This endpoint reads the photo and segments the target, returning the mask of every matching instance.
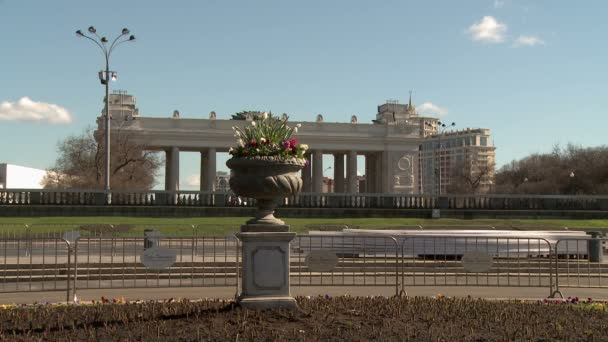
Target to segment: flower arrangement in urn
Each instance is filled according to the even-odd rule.
[[[308,149],[307,145],[298,143],[298,139],[292,136],[299,129],[300,123],[294,127],[287,126],[288,117],[284,115],[281,119],[265,113],[260,117],[255,119],[243,128],[233,127],[237,141],[237,146],[228,150],[231,157],[226,164],[231,170],[230,187],[237,195],[257,199],[258,211],[255,218],[246,223],[250,225],[284,225],[284,222],[274,217],[274,210],[281,199],[299,193],[302,187],[302,180],[298,173],[308,162],[304,157],[304,153]]]
[[[291,159],[295,158],[304,159],[304,153],[309,147],[304,144],[298,144],[298,138],[292,138],[293,133],[297,133],[302,124],[298,124],[293,128],[287,125],[288,116],[281,119],[272,116],[267,113],[263,113],[259,119],[251,121],[251,125],[242,129],[238,127],[232,127],[238,144],[236,148],[230,148],[229,153],[233,158],[252,157],[274,157],[278,159]]]

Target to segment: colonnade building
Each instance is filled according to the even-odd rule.
[[[440,154],[433,151],[432,142],[442,136],[450,136],[455,133],[438,134],[438,118],[421,116],[417,112],[410,95],[409,103],[401,104],[396,101],[389,101],[379,106],[375,119],[370,123],[360,123],[354,114],[348,122],[326,122],[321,114],[313,115],[314,121],[290,121],[291,125],[301,124],[298,133],[293,135],[302,143],[310,145],[306,156],[311,162],[302,171],[305,192],[324,192],[323,155],[333,155],[332,167],[333,173],[333,192],[339,193],[344,192],[353,193],[363,187],[367,193],[404,193],[411,194],[428,193],[437,187],[438,177],[432,177],[439,162]],[[200,191],[216,191],[217,152],[225,152],[236,144],[232,127],[249,125],[252,118],[241,120],[219,119],[214,111],[205,119],[182,118],[177,110],[170,117],[164,118],[140,116],[135,104],[136,98],[123,92],[110,93],[110,113],[112,120],[112,129],[131,136],[132,140],[150,150],[164,152],[166,157],[165,174],[165,191],[179,190],[179,152],[198,152],[200,156]],[[103,117],[98,117],[96,136],[102,137],[104,128]],[[446,148],[441,151],[442,159],[453,153],[458,156],[459,149]],[[357,170],[357,156],[365,156],[365,170]],[[365,174],[365,185],[359,188],[357,173]],[[478,141],[481,145],[482,137],[489,140],[489,130],[485,128]],[[494,160],[494,148],[483,151],[488,154],[487,160]],[[445,171],[446,178],[440,184],[449,184],[449,174]]]

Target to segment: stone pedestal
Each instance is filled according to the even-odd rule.
[[[261,309],[280,308],[297,309],[297,303],[290,293],[289,266],[289,258],[290,254],[289,245],[297,233],[288,232],[289,226],[285,225],[269,225],[261,227],[263,225],[243,225],[237,236],[242,244],[242,292],[237,300],[240,305],[245,308]]]

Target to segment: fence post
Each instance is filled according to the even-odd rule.
[[[399,259],[401,265],[401,272],[400,270],[401,276],[401,280],[400,278],[401,284],[401,288],[397,295],[400,297],[407,296],[407,294],[405,291],[405,279],[404,281],[405,275],[405,246],[407,238],[404,238],[400,247],[401,255]]]
[[[235,241],[236,254],[235,263],[235,267],[236,285],[235,296],[235,300],[238,300],[239,294],[240,271],[239,264],[240,253],[240,249],[239,247],[240,241],[237,236],[233,233],[233,237]],[[290,265],[287,266],[290,267]]]
[[[76,303],[78,302],[77,293],[76,283],[77,279],[78,264],[77,260],[78,250],[78,246],[80,238],[81,237],[77,237],[74,243],[74,250],[73,248],[74,256],[74,264],[73,269],[74,267],[73,284],[72,290],[73,294],[73,302]]]
[[[32,243],[33,245],[32,238],[30,228],[28,224],[24,224],[25,228],[26,242],[26,256],[30,256],[32,252]]]
[[[591,235],[591,239],[588,240],[588,256],[589,262],[600,263],[602,262],[603,256],[602,245],[602,241],[600,238],[600,232],[596,231],[592,231],[587,233],[587,234]]]
[[[66,240],[62,239],[65,243],[67,246],[67,259],[67,269],[66,276],[67,282],[66,287],[67,291],[66,296],[66,303],[70,303],[70,293],[71,273],[71,256],[72,252],[70,243]]]
[[[399,296],[400,291],[399,290],[399,259],[400,261],[399,254],[399,248],[398,243],[395,237],[392,236],[390,237],[394,243],[395,249],[395,257],[396,277],[395,287],[396,291],[395,296]]]
[[[555,289],[553,292],[553,287],[552,280],[550,280],[551,292],[549,297],[551,298],[555,298],[555,297],[558,293],[562,299],[563,298],[563,294],[561,292],[559,288],[559,281],[558,260],[558,256],[557,249],[558,251],[558,246],[561,240],[557,240],[555,246],[553,249],[549,249],[550,253],[549,258],[550,256],[550,265],[553,258],[555,261],[554,266],[555,264]],[[550,266],[550,279],[552,279],[551,268]]]

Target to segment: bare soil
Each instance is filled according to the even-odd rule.
[[[48,341],[282,341],[553,341],[608,341],[608,311],[601,305],[595,307],[567,304],[491,301],[479,299],[372,297],[327,297],[297,298],[300,307],[299,311],[274,310],[264,311],[245,310],[228,301],[206,301],[194,302],[186,300],[144,303],[25,307],[0,310],[0,340],[21,341],[39,340]]]

